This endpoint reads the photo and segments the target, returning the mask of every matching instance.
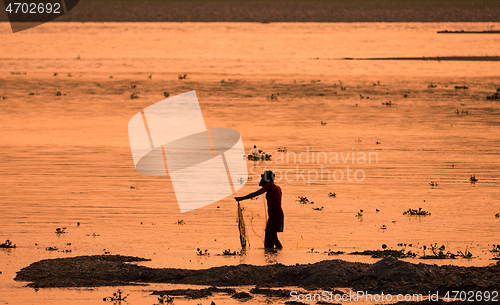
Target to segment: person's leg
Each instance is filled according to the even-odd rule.
[[[274,248],[274,241],[272,237],[271,228],[269,221],[268,222],[266,226],[264,243],[264,247],[267,248]]]

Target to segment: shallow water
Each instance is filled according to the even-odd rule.
[[[395,24],[376,23],[344,24],[52,23],[13,35],[7,23],[0,26],[0,95],[9,97],[1,101],[0,200],[0,243],[10,238],[18,248],[0,251],[0,303],[30,303],[63,304],[81,297],[81,303],[101,299],[115,289],[54,289],[35,292],[12,280],[18,270],[39,259],[96,254],[124,254],[153,259],[144,265],[159,267],[203,268],[228,264],[308,263],[333,258],[323,252],[329,249],[349,252],[381,248],[382,243],[398,250],[398,243],[412,244],[408,249],[423,255],[422,245],[443,244],[452,252],[470,250],[475,259],[431,262],[481,266],[490,264],[492,244],[499,244],[499,203],[500,103],[484,99],[500,85],[500,62],[356,61],[339,60],[344,57],[499,56],[499,35],[438,35],[437,30],[469,30],[498,29],[500,24]],[[247,163],[253,179],[235,195],[242,196],[257,189],[258,175],[267,167],[292,177],[291,181],[281,180],[286,229],[280,236],[285,249],[277,254],[264,254],[262,242],[265,214],[263,197],[244,203],[250,247],[242,257],[216,256],[226,249],[239,250],[235,201],[229,198],[192,212],[180,214],[169,178],[142,175],[134,170],[126,127],[132,115],[163,98],[163,91],[177,94],[196,89],[207,126],[233,128],[241,133],[247,154],[254,145],[273,154],[273,162]],[[348,168],[366,176],[363,180],[314,181],[314,171],[347,172]],[[156,301],[146,291],[154,289],[133,287],[130,305]],[[303,158],[294,162],[280,162],[278,147]],[[433,214],[425,217],[402,216],[404,211],[421,207]],[[339,164],[317,160],[321,153],[339,153]],[[379,158],[367,164],[358,164],[357,156],[371,153]],[[374,262],[371,258],[341,255],[334,258]],[[316,204],[300,205],[296,197],[305,195]],[[212,253],[209,257],[196,256],[197,247]],[[71,253],[45,251],[51,245]],[[273,93],[281,93],[277,102],[265,98]],[[186,82],[176,79],[181,72],[189,74]],[[57,227],[66,227],[67,234],[54,234]],[[341,155],[356,153],[356,159],[342,159]],[[474,185],[468,182],[473,173],[480,181]],[[455,85],[468,85],[469,90],[454,90]],[[381,104],[390,100],[398,105],[390,108]],[[137,91],[140,98],[132,101],[128,95]],[[299,172],[306,171],[305,179],[296,179]],[[328,192],[337,192],[337,198],[328,198]],[[430,181],[438,181],[438,187],[430,188]],[[426,88],[433,81],[438,88]],[[215,301],[231,304],[227,298]],[[56,98],[55,91],[67,94]],[[469,111],[457,115],[455,109]],[[364,216],[355,216],[361,208]]]

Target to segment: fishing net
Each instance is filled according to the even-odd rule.
[[[263,246],[264,240],[265,226],[267,222],[267,212],[265,200],[263,200],[264,210],[264,214],[256,212],[247,206],[243,206],[238,202],[237,222],[240,234],[240,242],[243,249],[246,246],[250,247],[252,242],[259,244],[258,238]],[[245,218],[250,221],[250,227],[251,231],[248,231],[250,235],[247,234],[247,227],[245,224]],[[257,206],[253,206],[258,210],[261,209]],[[249,202],[249,206],[253,204]]]
[[[246,248],[247,242],[246,229],[244,221],[242,209],[240,204],[238,201],[238,211],[237,209],[238,224],[240,239],[241,248],[244,249]]]

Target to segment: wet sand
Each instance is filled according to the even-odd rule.
[[[427,295],[431,291],[497,291],[500,280],[500,265],[480,267],[439,266],[419,263],[414,264],[387,257],[374,264],[356,263],[339,260],[327,260],[312,264],[287,266],[280,264],[274,264],[263,266],[245,265],[225,266],[199,270],[168,268],[157,269],[127,263],[146,260],[141,258],[112,255],[101,256],[83,256],[45,260],[34,263],[18,272],[15,280],[31,282],[29,286],[38,288],[61,287],[87,287],[135,285],[149,283],[166,283],[217,286],[217,287],[236,286],[282,287],[291,286],[301,287],[307,290],[334,290],[338,288],[352,288],[356,291],[366,291],[373,293],[405,294],[409,292]],[[198,296],[205,297],[216,291],[203,290]],[[189,291],[183,291],[194,298],[198,298]]]

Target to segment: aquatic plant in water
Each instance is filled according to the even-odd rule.
[[[412,251],[405,252],[406,248],[406,244],[404,244],[405,245],[403,249],[399,250],[390,249],[386,244],[382,244],[382,250],[376,250],[372,251],[372,257],[375,258],[382,258],[390,256],[396,258],[401,258],[416,257],[416,254],[411,252]],[[402,246],[403,244],[399,244],[397,244]]]
[[[427,216],[431,215],[431,213],[427,211],[421,209],[420,207],[418,210],[412,209],[410,208],[409,210],[404,212],[403,215],[416,216]]]
[[[62,228],[56,228],[56,232],[54,233],[59,234],[63,234],[68,232],[65,232],[65,229],[67,228],[64,227]]]
[[[487,96],[487,99],[494,100],[500,100],[500,88],[497,88],[496,92],[493,94],[489,96]]]
[[[296,201],[298,201],[302,204],[311,204],[314,202],[310,202],[308,198],[304,196],[298,196],[299,199]]]
[[[210,254],[206,248],[203,252],[200,248],[197,248],[197,255],[200,256],[210,255]]]
[[[227,256],[235,256],[239,254],[239,253],[235,251],[231,252],[230,249],[226,249],[228,250],[224,250],[222,255]]]
[[[333,193],[331,192],[327,195],[330,197],[336,198],[336,194],[337,195],[334,191]]]
[[[113,296],[109,297],[107,297],[103,298],[103,301],[112,302],[118,302],[125,301],[128,296],[128,293],[126,296],[122,296],[122,294],[121,290],[116,291],[118,292],[113,293]]]
[[[165,294],[160,294],[160,296],[158,298],[158,305],[163,304],[172,304],[174,303],[173,298]]]
[[[6,242],[1,244],[0,243],[0,248],[16,248],[16,245],[11,242],[10,240],[6,240]]]

